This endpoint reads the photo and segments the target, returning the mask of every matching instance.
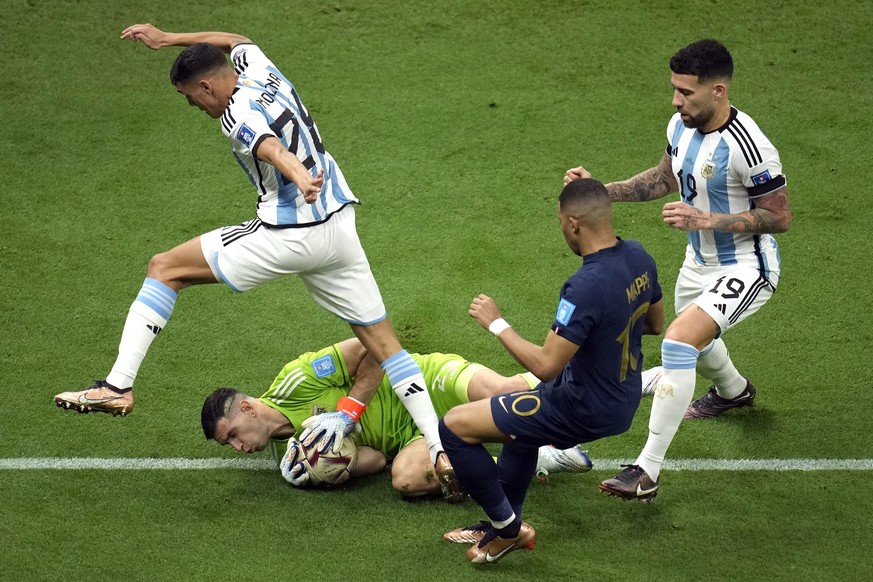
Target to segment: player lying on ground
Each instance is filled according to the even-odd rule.
[[[222,388],[212,393],[203,404],[201,420],[205,437],[242,452],[252,453],[269,448],[274,459],[281,465],[283,477],[295,486],[309,485],[309,476],[298,456],[297,438],[302,437],[308,446],[329,447],[331,442],[314,442],[325,433],[304,434],[307,420],[314,415],[337,410],[362,383],[376,387],[359,419],[359,430],[350,434],[358,445],[358,462],[352,470],[352,477],[370,475],[383,470],[390,461],[393,487],[407,498],[439,493],[440,489],[426,445],[409,414],[395,396],[388,380],[381,377],[381,372],[359,340],[352,338],[314,352],[305,353],[284,367],[266,392],[258,399],[231,388]],[[500,394],[527,390],[539,382],[529,374],[507,377],[456,355],[436,353],[424,355],[412,354],[424,373],[435,410],[441,416],[454,406]],[[560,471],[585,472],[592,466],[586,454],[578,448],[558,449],[542,446],[537,468],[540,474]]]

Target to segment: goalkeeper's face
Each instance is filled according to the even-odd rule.
[[[269,428],[262,418],[256,415],[252,415],[244,411],[236,410],[227,417],[222,418],[216,423],[215,440],[222,445],[230,445],[238,452],[251,454],[263,450],[269,442]]]

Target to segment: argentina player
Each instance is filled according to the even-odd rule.
[[[627,499],[651,500],[657,493],[661,465],[682,418],[712,418],[732,409],[754,404],[756,388],[736,370],[721,335],[757,311],[770,299],[779,281],[781,270],[778,246],[771,234],[786,231],[793,220],[778,152],[751,117],[732,106],[728,97],[734,60],[724,46],[715,40],[700,40],[678,51],[671,59],[674,115],[667,126],[667,149],[659,165],[629,179],[607,185],[611,198],[617,201],[648,201],[679,191],[681,199],[663,206],[663,219],[667,225],[688,232],[686,252],[675,289],[676,318],[667,329],[662,347],[663,376],[651,410],[649,439],[635,464],[600,485],[602,490]],[[692,403],[696,372],[714,383],[707,393]],[[591,174],[581,166],[567,171],[564,182]]]
[[[256,217],[236,226],[223,227],[190,240],[151,259],[143,287],[131,307],[122,334],[118,357],[107,378],[84,390],[56,395],[57,406],[84,412],[130,413],[134,405],[132,385],[150,344],[168,322],[180,291],[192,285],[222,282],[236,292],[245,292],[260,284],[292,274],[298,275],[315,302],[348,323],[371,355],[380,362],[395,391],[423,433],[441,479],[452,480],[452,472],[439,442],[436,413],[427,395],[425,381],[415,360],[402,348],[387,317],[382,298],[356,231],[354,205],[358,203],[334,158],[325,149],[314,121],[292,84],[251,40],[239,35],[220,32],[166,33],[147,23],[127,27],[120,36],[156,49],[168,46],[185,46],[171,68],[170,81],[189,103],[218,120],[235,158],[257,191]],[[367,404],[348,399],[345,408],[318,418],[314,426],[327,433],[350,432]],[[229,53],[233,64],[229,67],[225,53]]]

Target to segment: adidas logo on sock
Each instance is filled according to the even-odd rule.
[[[414,394],[425,391],[423,390],[425,389],[421,387],[414,383],[412,383],[409,388],[404,394],[404,397],[408,397]]]
[[[163,329],[159,326],[155,325],[147,324],[147,328],[152,331],[155,335],[158,335],[162,330]]]

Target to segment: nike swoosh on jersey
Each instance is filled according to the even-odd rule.
[[[506,406],[504,401],[506,397],[505,396],[501,396],[497,399],[499,403],[506,413],[508,413],[508,410]]]
[[[103,398],[93,399],[88,398],[84,395],[79,395],[78,402],[82,404],[101,404],[109,402],[121,398],[120,396]]]

